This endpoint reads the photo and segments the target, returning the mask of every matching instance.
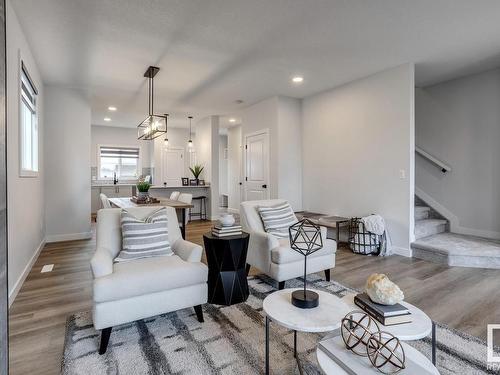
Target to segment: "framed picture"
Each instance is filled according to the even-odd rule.
[[[189,185],[194,186],[198,185],[197,181],[198,182],[196,179],[190,179],[189,181]]]
[[[182,186],[189,186],[189,179],[185,177],[180,179],[182,179]]]
[[[201,179],[200,179],[198,184],[201,186],[205,186],[205,181]]]

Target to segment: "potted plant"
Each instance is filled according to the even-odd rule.
[[[137,184],[138,196],[138,200],[147,200],[147,199],[149,196],[148,192],[150,187],[151,187],[151,184],[145,181],[139,181]]]
[[[194,165],[194,166],[189,168],[195,179],[196,179],[197,185],[199,184],[199,177],[201,174],[204,168],[202,165]]]

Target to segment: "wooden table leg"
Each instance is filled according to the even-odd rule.
[[[186,237],[186,223],[185,218],[186,218],[185,214],[185,210],[183,207],[181,210],[181,219],[182,223],[181,230],[181,235],[184,240]]]

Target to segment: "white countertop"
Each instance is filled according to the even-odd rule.
[[[194,188],[209,188],[210,186],[211,185],[206,185],[202,186],[198,185],[186,186],[168,186],[154,185],[149,188],[151,189],[183,189],[189,188],[187,189]]]
[[[168,186],[154,185],[149,188],[152,189],[184,189],[189,188],[187,189],[198,188],[210,188],[210,185],[198,186],[195,185],[191,186]],[[111,187],[121,186],[126,187],[135,186],[138,184],[134,183],[119,183],[115,185],[116,184],[108,183],[95,183],[91,184],[91,188]]]
[[[120,183],[116,184],[110,183],[93,183],[92,182],[91,187],[111,187],[122,186],[126,187],[131,186],[136,186],[136,183]]]

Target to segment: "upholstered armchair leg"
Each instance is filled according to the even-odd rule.
[[[246,276],[248,277],[251,266],[250,264],[246,263]]]
[[[281,281],[280,283],[279,281],[278,288],[280,290],[281,290],[285,288],[285,281]]]
[[[100,344],[99,353],[101,355],[105,353],[106,353],[107,347],[109,342],[111,331],[112,331],[112,327],[108,327],[110,328],[104,328],[101,332],[101,340]]]
[[[324,271],[325,273],[325,275],[326,281],[330,281],[330,269],[328,269]]]
[[[203,313],[201,304],[193,307],[197,316],[198,321],[201,323],[205,322],[204,321]]]

